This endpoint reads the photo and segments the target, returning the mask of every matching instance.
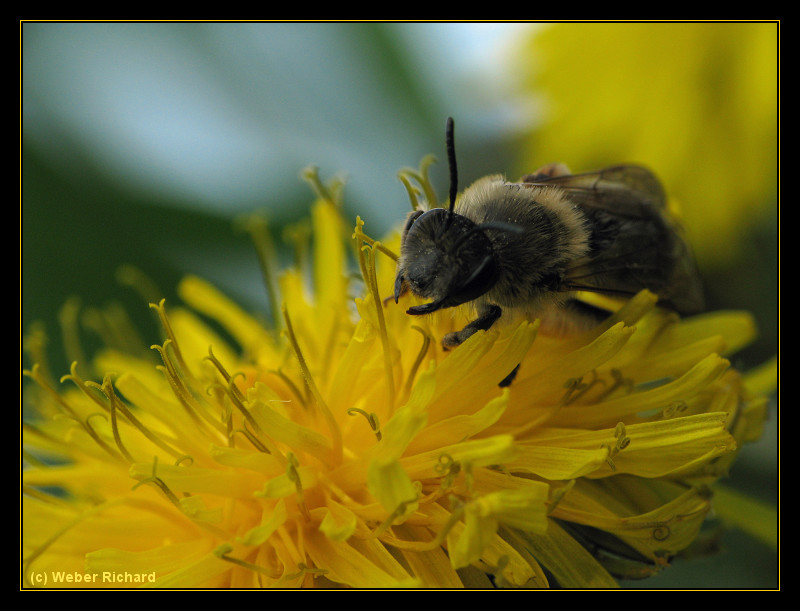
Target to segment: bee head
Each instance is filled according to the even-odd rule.
[[[420,315],[469,302],[488,292],[498,280],[499,270],[491,242],[483,230],[492,228],[516,233],[520,228],[503,223],[485,223],[478,225],[466,217],[455,212],[455,204],[458,186],[458,176],[454,140],[454,123],[452,118],[448,118],[446,126],[446,147],[450,176],[449,209],[435,208],[427,211],[417,210],[409,214],[403,233],[394,290],[395,303],[407,288],[420,297],[433,298],[432,302],[409,308],[407,314]]]
[[[410,308],[407,313],[417,315],[430,313],[440,309],[456,306],[476,299],[491,289],[497,280],[499,273],[491,242],[480,227],[467,218],[449,210],[438,208],[422,213],[415,212],[410,215],[403,238],[394,291],[395,302],[406,286],[417,296],[432,298],[432,302]]]

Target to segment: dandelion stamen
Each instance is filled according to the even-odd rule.
[[[306,270],[309,266],[309,247],[311,232],[310,221],[306,218],[295,223],[287,225],[283,228],[281,235],[283,241],[291,246],[293,253],[294,267],[299,270]]]
[[[308,397],[304,396],[304,395],[293,381],[281,370],[277,369],[278,370],[268,370],[272,373],[276,375],[286,384],[290,391],[295,397],[298,403],[305,408],[308,402]]]
[[[50,395],[56,399],[56,404],[65,412],[67,416],[80,425],[96,444],[116,460],[121,460],[118,454],[100,438],[94,430],[82,419],[78,415],[70,405],[43,379],[38,364],[34,364],[31,370],[23,370],[23,374],[31,378],[43,389]]]
[[[445,543],[448,535],[454,526],[461,521],[464,513],[464,504],[460,503],[452,508],[444,525],[435,533],[433,538],[427,541],[410,541],[402,539],[396,537],[392,531],[388,532],[383,531],[381,540],[385,540],[389,544],[399,549],[407,549],[416,552],[423,552],[437,549]]]
[[[603,444],[608,450],[608,454],[606,461],[609,466],[612,470],[616,470],[616,466],[613,459],[622,450],[630,445],[631,439],[626,434],[626,428],[624,423],[620,422],[616,425],[614,436],[615,434],[616,441],[613,445],[609,444]]]
[[[227,385],[223,387],[230,402],[237,408],[244,418],[245,426],[251,426],[254,432],[252,437],[257,437],[260,441],[257,447],[261,448],[264,451],[277,457],[281,462],[285,462],[285,458],[283,454],[271,440],[266,432],[262,430],[244,403],[245,399],[235,384],[236,377],[245,375],[240,372],[231,376],[228,375],[221,363],[211,354],[215,364],[221,369],[221,373],[227,380]]]
[[[591,371],[592,379],[590,382],[583,382],[583,375],[579,378],[568,380],[565,385],[568,389],[567,393],[562,400],[564,405],[567,405],[576,401],[586,394],[590,389],[598,383],[602,383],[602,381],[598,379],[597,372],[593,370]]]
[[[59,379],[62,384],[67,380],[71,381],[89,398],[100,406],[104,411],[109,412],[110,410],[109,406],[99,399],[97,394],[88,390],[90,387],[99,388],[99,386],[95,384],[94,385],[82,379],[77,371],[77,363],[73,362],[70,368],[70,374],[66,374]]]
[[[586,387],[582,383],[582,377],[577,378],[570,378],[564,383],[565,393],[559,403],[561,405],[567,405],[574,400],[574,393]]]
[[[115,277],[118,283],[131,288],[137,292],[146,303],[155,303],[164,293],[154,282],[148,275],[138,268],[132,265],[122,265],[116,270]]]
[[[404,515],[410,505],[417,503],[419,499],[415,498],[407,501],[400,501],[397,506],[378,526],[373,532],[373,536],[378,538],[393,525],[393,522],[398,518]]]
[[[109,405],[111,417],[111,426],[114,439],[117,446],[125,458],[130,462],[134,462],[133,458],[124,445],[120,435],[117,416],[121,403],[117,397],[110,379],[110,375],[106,374],[104,378],[103,385],[98,387],[106,396],[109,400]]]
[[[628,378],[624,378],[620,370],[615,368],[611,368],[610,373],[613,379],[613,383],[602,393],[598,396],[597,401],[603,401],[615,391],[623,385],[628,393],[631,391],[634,385],[634,381]]]
[[[323,362],[327,363],[331,362],[333,354],[337,344],[337,340],[339,333],[341,322],[339,318],[335,318],[329,330],[328,339],[323,354]]]
[[[235,447],[234,432],[233,411],[230,404],[230,401],[224,399],[219,402],[223,405],[220,414],[220,419],[224,424],[226,428],[228,443],[229,447]],[[210,387],[206,390],[209,394],[217,390],[222,390],[221,385],[215,385],[215,388]]]
[[[47,337],[43,327],[40,323],[33,323],[28,332],[23,338],[23,349],[29,356],[30,362],[38,364],[42,378],[49,381],[54,379],[51,374],[46,351]]]
[[[651,535],[654,540],[661,542],[665,541],[669,538],[671,534],[671,530],[668,524],[660,524],[654,528]]]
[[[417,206],[412,209],[416,210],[419,205],[416,198],[413,194],[413,190],[408,185],[408,178],[414,179],[422,187],[426,200],[429,209],[438,207],[438,198],[428,175],[428,171],[431,165],[437,161],[435,155],[427,155],[421,160],[419,169],[415,170],[410,168],[405,168],[398,172],[398,177],[403,183],[409,191],[409,195],[412,201],[412,206]]]
[[[157,370],[162,372],[178,402],[193,422],[201,429],[205,429],[203,423],[207,424],[212,430],[224,435],[226,431],[223,425],[212,418],[210,414],[198,404],[193,395],[184,384],[167,353],[167,347],[171,344],[171,340],[166,340],[163,346],[154,345],[150,348],[158,351],[162,358],[163,365],[156,366]]]
[[[115,442],[119,451],[116,457],[119,460],[127,461],[129,463],[135,462],[134,460],[124,447],[116,434],[114,434]],[[94,432],[93,426],[90,424],[93,418],[100,417],[107,421],[107,417],[106,413],[97,412],[88,414],[84,420],[84,424],[86,431],[91,430]],[[96,431],[94,435],[97,435]]]
[[[311,165],[303,169],[300,174],[301,178],[309,184],[319,199],[325,200],[338,207],[341,203],[341,195],[344,184],[343,180],[335,178],[330,181],[329,185],[325,185],[319,177],[317,166]]]
[[[406,397],[410,394],[412,386],[418,370],[428,352],[432,340],[429,334],[422,328],[416,325],[410,327],[420,333],[423,337],[423,343],[406,377],[406,380],[404,388],[404,397]]]
[[[307,522],[311,522],[311,516],[309,511],[305,502],[304,492],[300,476],[297,470],[299,466],[299,462],[292,452],[287,453],[287,461],[286,474],[290,481],[294,483],[298,499],[297,504]]]
[[[238,372],[228,379],[225,389],[230,399],[237,408],[242,414],[246,421],[258,431],[258,425],[250,412],[244,404],[245,403],[245,399],[236,385],[235,381],[237,377],[245,377],[243,372]]]
[[[408,176],[402,172],[398,172],[398,177],[406,189],[408,194],[412,210],[417,210],[420,206],[417,196],[420,192],[412,186]]]
[[[67,300],[58,313],[58,318],[62,333],[62,342],[69,361],[73,363],[85,363],[87,362],[81,346],[80,335],[78,329],[78,316],[80,309],[80,299],[73,297]]]
[[[242,226],[249,235],[255,247],[262,275],[263,283],[267,293],[269,307],[273,317],[273,332],[279,332],[282,326],[278,298],[278,288],[276,284],[277,272],[274,265],[277,259],[273,243],[266,218],[261,214],[251,214],[246,216],[242,222]]]
[[[362,409],[356,407],[352,407],[347,410],[347,414],[350,415],[360,414],[365,418],[376,436],[377,441],[380,441],[382,437],[379,421],[377,414],[370,412],[369,413]]]
[[[438,463],[434,466],[434,470],[442,477],[440,484],[440,490],[443,491],[450,489],[453,485],[456,477],[461,471],[461,463],[455,460],[450,456],[445,454],[439,457]]]
[[[399,257],[396,253],[378,241],[373,239],[363,232],[364,221],[359,217],[357,217],[354,232],[351,237],[357,240],[365,242],[370,246],[375,248],[387,256],[394,261],[398,261]]]
[[[342,434],[338,424],[321,395],[311,375],[296,338],[286,306],[284,305],[282,309],[286,327],[286,334],[297,359],[303,375],[316,401],[316,404],[327,424],[332,438],[332,449],[334,464],[340,464],[343,456],[343,447]]]
[[[120,435],[117,416],[118,412],[118,406],[122,404],[117,397],[110,380],[108,373],[104,378],[103,386],[101,388],[108,398],[111,416],[111,423],[112,433],[116,444],[120,451],[131,464],[135,461],[124,445]]]
[[[167,339],[164,343],[165,348],[168,342],[172,347],[179,366],[181,371],[190,376],[190,371],[184,360],[176,338],[173,331],[166,312],[165,304],[166,300],[162,299],[158,304],[150,303],[148,306],[156,311],[162,326],[167,336]],[[177,368],[176,373],[177,376]]]
[[[547,502],[548,506],[547,515],[552,514],[566,494],[575,486],[575,480],[573,479],[565,483],[565,485],[550,489],[549,497]]]
[[[685,401],[674,401],[662,410],[662,418],[669,419],[687,410],[688,406]]]
[[[305,575],[320,576],[325,576],[328,572],[326,569],[309,567],[303,563],[298,563],[298,572],[285,576],[285,579],[289,580],[293,580],[297,579],[301,576]]]
[[[134,354],[143,349],[141,339],[132,324],[125,310],[118,304],[110,304],[102,308],[86,308],[83,312],[81,319],[83,326],[93,331],[97,336],[102,337],[107,344],[123,352],[128,352]]]
[[[151,475],[140,479],[132,486],[131,491],[135,490],[145,484],[151,484],[160,490],[165,496],[183,515],[192,520],[192,522],[215,537],[222,539],[226,538],[227,534],[221,529],[205,521],[195,519],[190,512],[185,511],[181,501],[162,478],[157,475],[158,462],[158,457],[154,455],[152,467]],[[184,497],[191,497],[191,494],[184,492]]]
[[[224,544],[213,551],[214,555],[221,559],[259,574],[265,575],[271,579],[277,579],[281,577],[280,573],[262,566],[230,556],[229,554],[234,548],[229,544]]]
[[[142,424],[117,396],[112,383],[110,374],[105,375],[102,385],[81,379],[73,365],[71,374],[62,377],[62,381],[69,379],[90,398],[111,414],[111,426],[115,441],[122,454],[132,463],[133,459],[122,443],[119,432],[119,427],[116,414],[121,413],[129,423],[135,427],[149,440],[166,452],[175,457],[181,456],[180,452],[172,448]],[[95,394],[88,391],[89,387],[96,389],[104,394],[109,402],[107,406]]]
[[[257,438],[255,434],[249,431],[244,428],[239,428],[231,430],[231,437],[237,433],[244,435],[257,450],[264,453],[269,454],[271,453],[267,447]]]
[[[180,502],[178,498],[171,490],[162,479],[154,475],[142,479],[132,486],[132,491],[145,484],[153,484],[162,491],[165,495],[176,507],[180,508]]]
[[[280,542],[292,560],[292,563],[297,566],[304,564],[305,555],[300,552],[298,548],[298,541],[295,541],[289,532],[285,524],[279,526],[276,532],[278,535]]]
[[[373,298],[378,320],[380,337],[383,350],[384,369],[389,397],[388,406],[390,415],[394,412],[395,400],[395,395],[394,374],[391,360],[391,352],[384,314],[381,304],[377,282],[375,262],[375,253],[376,247],[365,246],[361,250],[365,255],[365,264],[361,267],[365,272],[364,280]]]
[[[226,390],[230,393],[234,393],[239,400],[244,400],[244,398],[237,386],[232,383],[238,375],[244,377],[243,373],[239,372],[233,375],[230,375],[224,366],[214,354],[213,351],[212,346],[209,346],[208,351],[208,355],[203,358],[213,364],[222,376],[226,383]]]

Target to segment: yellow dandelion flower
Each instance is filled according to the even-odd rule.
[[[27,372],[35,415],[24,423],[23,580],[25,587],[285,588],[304,587],[615,587],[615,576],[640,577],[655,573],[692,542],[712,505],[711,484],[727,471],[739,443],[757,437],[766,402],[751,391],[723,355],[745,344],[755,331],[748,314],[718,313],[684,321],[655,307],[655,296],[644,292],[627,303],[605,323],[580,336],[554,337],[539,333],[538,322],[520,321],[473,335],[454,351],[443,351],[439,338],[463,325],[461,314],[412,317],[385,299],[393,284],[397,235],[384,245],[367,237],[360,219],[352,233],[330,195],[324,192],[311,211],[314,245],[312,269],[289,268],[278,280],[265,264],[268,285],[277,284],[282,305],[275,329],[265,326],[199,277],[186,277],[178,289],[184,305],[152,304],[164,332],[164,342],[152,347],[155,360],[109,347],[98,352],[86,374],[76,366],[58,382],[51,379],[33,336],[27,347],[37,361]],[[346,266],[348,244],[355,244],[363,282],[363,295],[353,301]],[[518,363],[519,373],[510,388],[498,385]]]
[[[521,44],[515,66],[525,92],[534,94],[546,107],[536,118],[547,118],[523,144],[522,174],[546,162],[567,160],[574,171],[590,170],[622,161],[645,161],[656,166],[669,194],[678,202],[698,258],[711,265],[736,257],[747,230],[753,223],[766,221],[776,209],[778,155],[779,27],[778,22],[609,23],[561,23],[534,30]]]

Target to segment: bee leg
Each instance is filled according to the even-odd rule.
[[[477,319],[471,322],[459,331],[446,334],[442,341],[443,348],[446,350],[457,347],[472,335],[479,330],[488,330],[500,316],[502,312],[501,308],[496,305],[490,305]]]
[[[408,293],[410,287],[401,272],[398,272],[396,276],[394,287],[394,291],[392,295],[386,297],[383,301],[383,305],[386,306],[392,299],[397,303],[400,297]]]
[[[518,363],[514,368],[502,381],[498,383],[498,386],[502,388],[510,386],[517,374],[520,366]]]

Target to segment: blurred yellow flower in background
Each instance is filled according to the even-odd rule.
[[[523,145],[520,174],[553,160],[567,163],[573,171],[584,171],[624,162],[637,162],[652,167],[664,182],[667,192],[680,208],[690,238],[702,266],[714,266],[737,256],[742,238],[752,224],[775,213],[777,192],[778,24],[753,22],[699,23],[562,23],[534,29],[516,56],[522,89],[536,96],[534,120],[542,125],[534,129]]]
[[[164,342],[153,347],[158,361],[115,347],[113,333],[85,371],[76,367],[58,383],[51,379],[34,334],[28,344],[34,365],[25,373],[36,382],[26,394],[33,416],[24,423],[23,582],[26,586],[159,587],[615,587],[615,577],[639,578],[657,573],[693,541],[712,506],[714,482],[725,475],[741,444],[758,437],[767,408],[762,387],[733,370],[726,358],[753,338],[754,324],[747,313],[721,312],[684,320],[655,307],[655,296],[644,291],[587,334],[563,337],[540,334],[537,322],[522,321],[477,333],[455,350],[443,351],[439,339],[464,324],[466,312],[415,318],[385,299],[393,285],[397,234],[382,244],[366,236],[360,219],[352,237],[363,283],[353,283],[347,274],[348,227],[332,197],[321,197],[312,208],[313,260],[309,270],[297,264],[277,279],[267,256],[263,258],[267,286],[279,285],[281,333],[262,324],[200,278],[189,277],[178,287],[185,306],[152,305],[164,331]],[[520,371],[509,389],[497,386],[518,363]]]

